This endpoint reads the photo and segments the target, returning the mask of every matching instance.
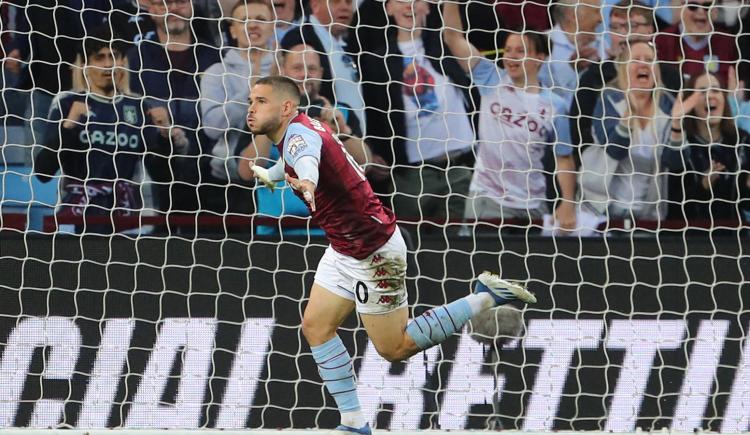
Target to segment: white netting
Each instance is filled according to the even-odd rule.
[[[306,113],[331,127],[384,203],[393,208],[409,245],[409,299],[413,316],[466,295],[470,281],[485,268],[528,283],[540,302],[523,310],[521,334],[479,339],[468,331],[405,362],[390,364],[380,357],[353,316],[340,332],[354,360],[363,412],[376,429],[656,430],[750,431],[750,374],[747,231],[750,190],[750,105],[747,100],[750,8],[741,2],[607,0],[513,1],[290,0],[264,1],[115,0],[62,2],[40,0],[0,2],[3,57],[0,108],[0,427],[149,428],[327,428],[339,423],[334,402],[323,386],[300,327],[302,309],[326,241],[303,203],[285,185],[273,191],[251,179],[250,162],[269,167],[279,154],[268,138],[252,136],[246,124],[250,85],[265,75],[282,74],[300,83]]]

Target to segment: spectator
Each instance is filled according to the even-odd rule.
[[[730,93],[728,97],[728,101],[732,112],[732,116],[734,116],[734,121],[737,127],[745,131],[750,131],[750,101],[747,101],[746,97],[745,86],[746,86],[744,81],[739,81],[737,75],[738,69],[730,68],[728,73],[729,81],[728,86]]]
[[[526,31],[538,31],[543,32],[549,30],[551,26],[549,14],[549,0],[510,0],[495,3],[495,8],[497,15],[500,19],[502,28],[507,30],[516,29],[522,29]]]
[[[321,87],[321,94],[329,100],[347,104],[359,119],[360,125],[364,125],[364,104],[361,93],[357,66],[353,59],[357,52],[350,50],[346,39],[352,26],[353,10],[352,0],[310,0],[309,4],[312,14],[297,28],[286,33],[281,43],[283,51],[300,44],[307,44],[320,54],[323,71],[323,83]]]
[[[139,183],[144,162],[155,179],[165,179],[165,156],[170,153],[170,128],[154,128],[154,117],[166,116],[164,107],[157,107],[145,112],[140,99],[127,90],[128,74],[124,66],[124,56],[117,44],[112,43],[108,33],[95,33],[85,39],[84,55],[76,64],[75,91],[60,94],[54,101],[45,128],[45,138],[35,158],[34,168],[37,178],[46,183],[61,168],[63,179],[61,200],[57,215],[69,216],[108,216],[113,218],[125,216],[137,216],[144,206]],[[113,220],[108,223],[78,226],[77,232],[111,233],[117,223]],[[172,139],[179,141],[184,134],[179,128],[171,129]]]
[[[737,67],[737,72],[738,78],[746,83],[750,83],[750,7],[745,0],[736,0],[733,2],[725,0],[722,4],[725,10],[724,19],[719,23],[725,26],[731,35],[737,35],[737,44],[739,52],[739,59]]]
[[[706,219],[724,221],[743,221],[743,210],[747,209],[750,196],[750,179],[748,175],[750,168],[750,134],[736,126],[729,104],[727,91],[723,89],[716,74],[707,73],[692,78],[684,92],[683,112],[686,116],[675,116],[672,123],[673,134],[672,139],[674,148],[687,144],[685,167],[675,169],[683,176],[684,198],[678,190],[674,203],[683,204],[684,217],[688,219]],[[676,159],[676,163],[682,163],[682,159]],[[681,99],[676,105],[680,105]]]
[[[238,146],[244,148],[250,141],[250,135],[246,128],[247,103],[249,94],[248,79],[251,83],[261,77],[277,73],[274,52],[268,47],[273,45],[273,13],[269,4],[264,0],[239,0],[231,11],[232,17],[229,31],[236,43],[236,48],[230,48],[225,51],[222,60],[207,69],[201,82],[201,100],[202,126],[207,137],[215,142],[210,163],[212,176],[225,183],[231,180],[238,181],[237,172],[237,160],[233,158],[237,153]],[[243,188],[229,187],[227,205],[230,211],[245,213],[250,212],[249,191]]]
[[[274,16],[274,22],[275,42],[279,43],[289,31],[299,27],[301,12],[298,7],[299,2],[294,0],[276,0],[271,3],[273,8]]]
[[[499,69],[492,61],[482,57],[479,51],[459,32],[462,26],[457,3],[449,2],[444,7],[445,30],[444,37],[451,52],[457,56],[466,73],[471,75],[482,96],[479,125],[479,149],[464,217],[468,220],[497,219],[541,220],[547,212],[545,177],[542,159],[549,148],[554,145],[557,160],[558,178],[564,199],[557,211],[562,229],[575,228],[575,165],[568,137],[567,107],[561,97],[540,86],[538,76],[540,68],[546,56],[546,40],[538,33],[510,33],[504,45],[503,69]]]
[[[333,105],[319,94],[322,75],[320,55],[310,47],[302,44],[293,47],[288,51],[280,52],[281,75],[294,79],[299,85],[301,93],[311,102],[318,104],[307,108],[308,115],[326,124],[339,134],[347,151],[358,164],[363,165],[372,159],[369,148],[362,140],[357,118],[342,104]],[[290,215],[304,217],[309,216],[309,211],[305,203],[295,196],[290,189],[281,189],[274,191],[260,185],[256,190],[257,210],[259,214],[277,217]],[[266,138],[256,138],[255,142],[242,151],[242,157],[251,161],[259,160],[266,163],[275,162],[280,157],[277,150]],[[249,165],[244,164],[239,167],[239,176],[246,180],[251,180],[253,176]],[[277,233],[274,227],[260,226],[256,229],[260,235]],[[286,228],[283,234],[307,234],[308,229],[290,229]],[[323,235],[322,231],[316,229],[311,233]],[[372,167],[368,166],[369,173]]]
[[[725,30],[713,24],[714,0],[683,0],[682,17],[681,23],[670,27],[656,37],[657,50],[660,61],[673,62],[679,67],[684,81],[694,76],[708,73],[717,73],[723,84],[727,83],[729,67],[734,65],[738,58],[737,43],[736,38],[726,34]]]
[[[91,0],[87,0],[87,7],[84,22],[90,22],[94,25],[101,25],[105,23],[109,26],[115,39],[130,44],[135,44],[143,39],[156,40],[156,29],[153,21],[149,16],[150,0],[97,0],[95,6],[89,5]]]
[[[439,31],[432,30],[442,25],[439,13],[430,14],[430,6],[423,0],[408,2],[388,0],[386,8],[392,22],[388,29],[389,42],[382,47],[362,53],[360,59],[363,76],[363,95],[367,103],[368,129],[368,140],[374,152],[393,165],[394,196],[392,202],[395,213],[402,219],[446,218],[461,219],[469,187],[474,156],[473,151],[474,133],[467,111],[467,101],[475,101],[467,92],[470,83],[464,71],[450,52],[444,50]]]
[[[15,30],[17,20],[15,18],[21,10],[4,1],[0,6],[0,25],[3,31],[0,38],[0,55],[3,60],[0,64],[0,143],[3,147],[0,163],[0,168],[9,160],[13,160],[8,149],[7,145],[13,143],[24,143],[24,137],[14,138],[13,129],[14,124],[18,126],[17,130],[22,130],[21,124],[25,109],[21,92],[17,89],[19,76],[21,69],[21,64],[18,59],[7,55],[11,50],[11,46],[15,37],[20,36]],[[19,160],[26,160],[24,155]]]
[[[6,65],[16,72],[21,73],[18,88],[31,90],[31,99],[24,118],[30,121],[29,143],[40,144],[44,134],[44,123],[54,96],[71,88],[71,74],[69,66],[75,61],[76,54],[81,51],[81,39],[83,35],[80,7],[60,7],[58,2],[50,0],[35,0],[23,1],[17,0],[11,3],[19,7],[21,12],[16,14],[16,36],[8,46]],[[22,63],[27,63],[26,67],[22,69]]]
[[[594,64],[581,75],[578,88],[570,109],[571,137],[572,143],[577,145],[594,143],[594,139],[591,131],[593,111],[597,101],[601,96],[601,88],[617,76],[616,59],[625,47],[628,39],[633,40],[642,39],[651,42],[655,34],[656,30],[653,18],[653,10],[636,0],[621,0],[612,10],[610,20],[609,35],[612,42],[607,51],[607,60],[599,64]],[[659,63],[660,74],[666,87],[671,90],[678,91],[682,84],[674,66],[667,63]]]
[[[369,148],[361,139],[362,133],[358,118],[354,114],[350,107],[345,103],[330,101],[320,94],[322,75],[321,56],[309,46],[301,44],[291,48],[289,51],[281,52],[281,74],[298,82],[306,104],[301,105],[305,107],[307,115],[328,125],[333,131],[337,133],[348,150],[360,164],[364,164],[372,159]]]
[[[199,114],[200,83],[204,72],[208,67],[219,61],[219,52],[204,41],[197,40],[191,31],[190,22],[193,15],[191,2],[187,0],[152,0],[149,10],[156,29],[156,40],[143,40],[128,53],[129,65],[136,73],[131,76],[131,89],[147,97],[148,104],[165,106],[167,116],[153,118],[158,125],[176,125],[184,130],[188,143],[184,154],[170,159],[170,171],[174,182],[158,186],[156,193],[160,210],[167,212],[184,212],[209,211],[223,214],[226,210],[226,199],[223,194],[223,181],[212,176],[210,166],[210,142],[201,129],[202,124]]]
[[[680,11],[681,0],[634,0],[628,4],[638,5],[648,8],[651,12],[650,18],[657,30],[662,30],[677,23],[680,18],[679,9]],[[612,28],[608,20],[612,15],[614,8],[621,7],[622,0],[604,0],[602,4],[602,9],[603,23],[605,28]]]
[[[610,219],[628,219],[661,220],[666,218],[667,204],[667,181],[666,171],[675,151],[668,149],[673,102],[673,98],[663,91],[659,69],[655,67],[656,53],[652,44],[641,39],[629,43],[617,59],[617,75],[610,87],[603,91],[603,98],[597,102],[594,112],[594,135],[597,143],[588,147],[582,154],[580,186],[582,205],[588,212]]]
[[[115,39],[136,43],[142,40],[157,40],[156,28],[149,14],[154,0],[83,0],[86,9],[83,15],[83,19],[86,26],[92,25],[97,26],[108,22]],[[208,42],[213,46],[218,47],[223,44],[223,38],[220,26],[221,10],[220,2],[213,0],[192,0],[193,16],[190,23],[190,27],[198,40]]]
[[[542,83],[564,98],[567,104],[571,103],[578,85],[578,78],[581,72],[587,69],[591,64],[599,61],[600,48],[602,41],[602,34],[596,30],[601,21],[600,8],[600,0],[559,0],[553,6],[552,15],[556,24],[549,34],[552,49],[548,65],[543,67],[540,74]]]

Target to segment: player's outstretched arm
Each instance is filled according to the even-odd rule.
[[[450,51],[457,59],[462,68],[467,72],[470,72],[482,56],[480,52],[469,42],[463,31],[463,26],[460,15],[459,0],[448,0],[441,2],[443,5],[443,17],[445,26],[443,30],[443,38]]]
[[[284,179],[284,162],[280,158],[269,170],[257,165],[252,160],[250,163],[250,168],[253,177],[257,178],[267,187],[273,191],[276,186],[276,182]]]

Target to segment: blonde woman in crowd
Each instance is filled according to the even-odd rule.
[[[617,75],[604,91],[595,108],[593,116],[593,132],[596,143],[588,147],[582,154],[580,185],[582,204],[585,210],[604,219],[637,219],[658,221],[666,218],[668,194],[667,190],[668,181],[667,170],[678,151],[669,148],[673,116],[680,117],[681,106],[675,107],[677,113],[673,113],[674,100],[663,88],[659,70],[655,62],[657,58],[653,44],[644,40],[628,41],[625,50],[617,57]]]

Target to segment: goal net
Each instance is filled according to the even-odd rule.
[[[274,192],[253,180],[249,162],[269,166],[280,154],[267,138],[252,135],[247,126],[249,85],[264,75],[281,74],[300,82],[306,114],[329,126],[384,203],[393,208],[409,249],[408,291],[411,317],[467,295],[476,276],[486,269],[527,283],[539,303],[520,308],[519,334],[501,320],[497,336],[469,326],[447,341],[404,362],[390,363],[378,355],[356,315],[347,319],[339,332],[353,358],[362,410],[375,430],[559,430],[625,432],[648,430],[750,432],[749,250],[750,134],[746,130],[750,108],[745,101],[748,8],[740,2],[559,0],[465,1],[342,0],[214,2],[178,0],[62,2],[0,2],[3,67],[0,109],[0,430],[131,428],[152,431],[334,428],[340,420],[334,400],[325,389],[299,325],[318,263],[328,244],[304,204],[282,183]]]

